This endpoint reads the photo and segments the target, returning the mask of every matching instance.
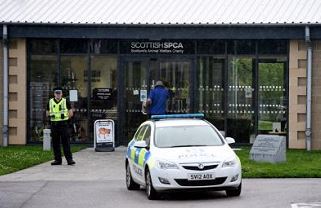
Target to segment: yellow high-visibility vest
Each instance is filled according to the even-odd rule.
[[[56,103],[54,98],[51,98],[49,101],[49,110],[50,120],[53,121],[63,121],[68,120],[68,111],[67,107],[66,100],[67,99],[63,98],[58,102],[60,103]]]

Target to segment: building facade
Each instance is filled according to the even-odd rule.
[[[292,148],[303,149],[311,138],[311,149],[321,149],[321,131],[319,131],[321,112],[321,99],[319,94],[321,51],[321,26],[316,23],[287,22],[274,24],[255,22],[251,25],[235,23],[210,24],[206,23],[181,23],[131,24],[130,20],[122,24],[104,23],[82,23],[28,22],[4,19],[0,25],[8,30],[8,39],[2,33],[0,79],[8,79],[8,144],[19,144],[38,143],[42,141],[43,129],[49,124],[45,115],[47,102],[55,86],[62,86],[64,93],[72,103],[75,115],[70,124],[71,140],[76,143],[93,143],[93,124],[95,120],[106,118],[113,119],[116,123],[116,145],[123,145],[127,143],[140,123],[148,118],[140,112],[142,103],[157,80],[163,80],[171,93],[168,108],[168,113],[184,113],[203,112],[206,118],[227,136],[234,137],[238,144],[252,144],[257,134],[285,135],[287,139],[287,147]],[[4,77],[5,66],[3,58],[4,50],[8,50],[8,76]],[[312,87],[309,91],[309,69],[311,69]],[[0,105],[2,116],[5,108],[3,101]],[[5,87],[1,85],[1,96],[4,97]],[[310,129],[312,137],[306,138]],[[0,120],[3,127],[4,120]],[[308,107],[311,100],[311,108]]]

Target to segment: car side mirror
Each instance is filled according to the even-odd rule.
[[[141,148],[147,148],[148,145],[147,145],[146,141],[136,141],[134,145],[134,147]]]
[[[232,144],[236,142],[235,141],[234,138],[230,137],[227,137],[225,138],[228,144]]]

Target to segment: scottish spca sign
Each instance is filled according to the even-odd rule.
[[[183,54],[184,52],[184,46],[182,42],[131,42],[131,53],[151,53],[156,54],[160,53],[164,54],[168,53],[173,54]]]
[[[195,45],[193,41],[179,40],[162,40],[158,41],[138,40],[132,40],[130,41],[121,41],[120,44],[120,51],[121,53],[130,54],[172,54],[176,55],[187,54],[194,54],[195,52]]]

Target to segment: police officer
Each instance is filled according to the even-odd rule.
[[[68,120],[73,116],[73,112],[71,108],[70,101],[69,103],[63,96],[62,92],[62,88],[56,87],[58,88],[54,88],[54,97],[49,100],[47,107],[47,115],[50,119],[51,129],[52,140],[54,156],[54,160],[50,165],[61,165],[62,163],[61,147],[60,146],[62,143],[63,147],[63,151],[68,164],[69,165],[74,165],[75,161],[73,160],[72,155],[70,148],[70,140],[68,125]]]

